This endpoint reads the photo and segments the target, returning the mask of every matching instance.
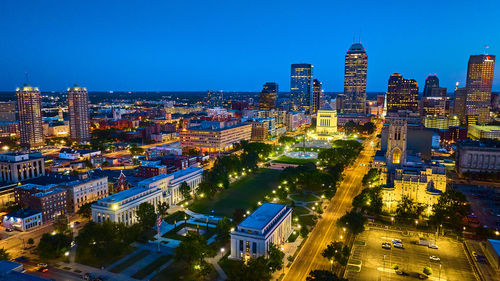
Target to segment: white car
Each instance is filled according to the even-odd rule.
[[[432,261],[440,261],[440,258],[436,256],[431,256],[428,258]]]
[[[404,249],[403,244],[401,243],[395,243],[392,245],[396,248]]]
[[[428,248],[434,249],[438,249],[438,246],[434,244],[430,244],[429,243]]]
[[[393,239],[392,242],[394,244],[402,244],[402,241],[399,239]]]
[[[391,249],[391,244],[386,242],[385,242],[383,243],[382,244],[382,248],[387,249]]]

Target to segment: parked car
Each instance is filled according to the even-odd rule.
[[[473,257],[477,257],[477,253],[474,251],[473,250],[472,255]]]
[[[422,280],[430,278],[426,275],[420,274],[418,274],[418,278]]]
[[[432,261],[440,261],[440,258],[436,256],[431,256],[428,258]]]
[[[11,232],[14,230],[11,228],[6,228],[5,232],[6,231],[7,232]]]
[[[37,269],[39,270],[37,271],[44,273],[48,271],[48,267],[41,267]]]
[[[386,242],[385,242],[383,243],[382,244],[382,248],[387,249],[391,249],[391,244]]]
[[[399,239],[393,239],[392,242],[394,244],[402,244],[402,241]]]
[[[409,274],[403,271],[398,270],[397,272],[396,270],[396,274],[398,275],[405,276],[409,276]]]
[[[40,267],[48,267],[48,264],[44,263],[38,263],[37,266]]]
[[[434,244],[429,244],[428,247],[432,249],[438,249],[438,246]]]
[[[396,248],[404,249],[403,244],[399,243],[395,243],[394,246]]]

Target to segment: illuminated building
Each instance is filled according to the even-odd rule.
[[[16,204],[23,206],[27,206],[30,208],[40,211],[42,214],[43,222],[46,223],[56,218],[56,217],[67,213],[67,190],[55,184],[41,185],[29,183],[15,187],[14,192],[15,200]]]
[[[0,122],[7,122],[11,123],[16,121],[16,105],[14,101],[9,101],[5,102],[0,102]]]
[[[416,155],[408,155],[407,151],[408,131],[408,124],[404,118],[392,118],[389,123],[388,134],[385,156],[383,155],[384,151],[377,152],[374,161],[374,166],[381,170],[380,182],[382,187],[382,193],[383,209],[388,212],[395,212],[398,204],[402,199],[406,197],[410,199],[415,203],[420,203],[426,205],[426,215],[430,215],[432,209],[432,205],[437,203],[440,195],[446,191],[446,171],[444,166],[424,162],[421,158]]]
[[[490,125],[479,125],[475,124],[477,125],[469,125],[468,128],[468,132],[470,138],[478,140],[481,139],[493,139],[500,140],[500,126]]]
[[[267,83],[263,85],[263,88],[260,94],[259,101],[259,109],[262,110],[268,110],[275,109],[276,107],[276,101],[278,90],[278,84],[273,82],[267,82]]]
[[[181,148],[192,148],[199,149],[204,152],[213,152],[226,151],[232,149],[233,145],[240,142],[242,140],[250,140],[251,136],[251,129],[252,125],[248,123],[242,123],[234,125],[226,125],[224,121],[205,121],[197,126],[191,126],[186,129],[184,129],[179,133]]]
[[[313,103],[312,81],[313,71],[313,65],[309,64],[301,63],[303,64],[291,64],[291,79],[290,88],[291,110],[304,110],[308,111]]]
[[[334,107],[337,111],[338,113],[342,113],[342,112],[344,105],[345,99],[345,95],[343,94],[338,94],[335,99],[335,107]]]
[[[279,247],[281,245],[285,243],[292,232],[292,209],[286,205],[270,203],[263,203],[261,206],[246,218],[230,233],[231,239],[231,248],[230,259],[242,259],[246,260],[250,258],[256,258],[262,256],[267,257],[269,248],[271,243]]]
[[[223,107],[223,92],[221,91],[207,91],[206,102],[206,106],[209,107]]]
[[[404,79],[399,73],[395,73],[390,76],[388,84],[387,101],[387,112],[397,112],[400,110],[408,110],[414,112],[418,112],[418,83],[413,79]]]
[[[467,93],[465,105],[465,113],[468,124],[475,124],[476,122],[482,124],[486,123],[490,121],[490,115],[491,93],[495,60],[495,55],[471,55],[468,63],[466,87]]]
[[[361,43],[353,43],[346,53],[345,58],[344,92],[345,98],[342,109],[342,113],[354,113],[363,114],[365,113],[366,91],[367,67],[367,59],[368,57],[364,48]]]
[[[466,119],[466,109],[467,89],[465,88],[456,88],[455,91],[454,107],[453,110],[454,114],[458,117],[461,122],[465,123]]]
[[[317,114],[316,127],[316,133],[319,135],[328,135],[330,136],[337,133],[337,112],[329,103],[325,103],[325,105],[319,110]]]
[[[43,133],[41,109],[41,95],[39,90],[37,87],[33,87],[29,85],[24,85],[24,86],[16,89],[18,105],[19,119],[20,141],[22,147],[30,148],[38,148],[45,145]]]
[[[422,98],[420,102],[420,112],[421,116],[446,116],[447,110],[447,103],[449,106],[449,103],[446,97],[439,97],[431,96],[429,97],[422,97]]]
[[[323,94],[322,89],[322,82],[316,79],[314,79],[313,82],[313,100],[312,113],[316,113],[322,105]]]
[[[3,217],[3,227],[8,228],[14,229],[20,231],[28,231],[34,228],[38,227],[42,225],[42,215],[40,211],[29,208],[21,209],[14,212],[8,214]]]
[[[430,75],[425,79],[425,83],[423,93],[423,97],[429,97],[433,96],[432,93],[433,89],[439,88],[439,80],[437,76],[435,75]]]
[[[500,173],[500,145],[496,142],[488,142],[472,141],[468,140],[468,141],[459,142],[457,146],[456,155],[456,162],[455,169],[460,175],[466,172],[479,173]]]
[[[437,129],[447,129],[451,127],[459,126],[460,125],[460,121],[457,116],[447,116],[449,117],[441,116],[425,116],[424,119],[424,125],[426,128]]]
[[[0,153],[0,182],[15,183],[22,181],[39,177],[45,175],[45,171],[44,160],[41,153],[32,154],[22,153]]]
[[[89,105],[87,88],[75,86],[71,88],[68,88],[67,92],[68,98],[69,126],[71,139],[80,142],[85,142],[89,141],[91,137],[90,134],[89,106]]]

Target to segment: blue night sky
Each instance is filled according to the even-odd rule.
[[[63,90],[76,83],[93,90],[200,91],[211,89],[230,91],[259,91],[266,81],[277,81],[281,91],[289,91],[290,63],[305,62],[315,64],[314,76],[322,81],[326,91],[343,91],[344,56],[355,35],[359,35],[369,55],[367,91],[387,91],[387,79],[394,72],[399,72],[406,78],[416,78],[422,92],[424,80],[429,73],[437,73],[442,85],[452,91],[457,80],[464,86],[469,55],[483,53],[485,44],[490,46],[488,53],[500,55],[500,0],[418,1],[386,1],[382,0],[334,1],[303,0],[299,1],[186,0],[180,1],[67,1],[1,1],[0,6],[0,90],[10,91],[25,82],[25,72],[29,73],[30,82],[44,90]],[[493,90],[500,91],[500,68],[496,66]]]

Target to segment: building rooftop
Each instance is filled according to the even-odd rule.
[[[337,110],[333,108],[330,104],[331,103],[326,102],[325,103],[319,110],[324,111],[334,111]]]
[[[270,203],[264,203],[255,211],[244,220],[237,226],[241,227],[261,230],[284,208],[286,208],[286,205]]]
[[[34,209],[28,208],[24,208],[26,209],[21,209],[17,211],[13,212],[10,213],[5,216],[9,217],[22,218],[26,218],[34,215],[39,213],[41,212]]]
[[[98,200],[98,202],[106,203],[109,204],[114,203],[118,203],[124,200],[128,199],[141,193],[149,190],[153,190],[153,189],[141,187],[134,187],[129,189],[128,189],[111,195],[102,199]]]
[[[355,54],[366,53],[366,51],[362,44],[359,42],[357,43],[353,43],[349,49],[348,49],[347,53],[350,54]]]
[[[471,127],[476,129],[479,130],[486,132],[500,132],[500,126],[488,125],[471,125]]]

